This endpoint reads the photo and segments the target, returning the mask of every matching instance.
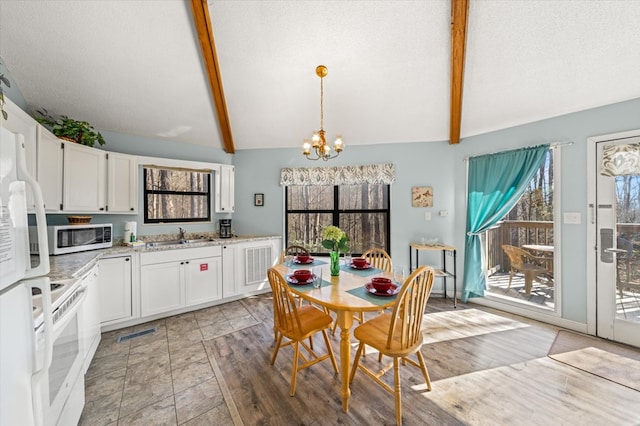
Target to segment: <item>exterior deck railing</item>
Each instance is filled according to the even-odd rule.
[[[487,268],[490,275],[496,272],[509,270],[509,260],[506,254],[502,248],[502,245],[506,244],[520,247],[527,244],[538,245],[554,245],[553,230],[553,221],[516,221],[508,220],[502,221],[487,231],[486,235],[484,239],[487,256]]]

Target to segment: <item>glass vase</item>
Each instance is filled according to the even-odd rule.
[[[331,276],[338,276],[340,272],[340,262],[339,251],[331,251],[330,254],[330,270]]]

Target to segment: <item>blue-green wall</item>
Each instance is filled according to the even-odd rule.
[[[408,243],[423,236],[435,237],[458,248],[458,272],[462,276],[465,234],[466,157],[557,141],[572,141],[572,145],[562,146],[561,177],[562,188],[561,212],[580,212],[581,225],[561,225],[562,318],[584,324],[587,319],[587,167],[587,137],[640,129],[640,98],[628,101],[466,138],[456,145],[440,142],[408,143],[350,146],[348,137],[345,151],[330,163],[308,161],[301,154],[298,146],[287,149],[241,150],[232,155],[225,154],[220,148],[181,144],[177,142],[103,131],[106,141],[105,150],[148,156],[231,164],[236,166],[235,199],[236,211],[233,215],[233,228],[238,234],[282,235],[284,224],[283,208],[284,192],[279,183],[280,168],[287,167],[383,163],[392,162],[396,168],[396,180],[392,187],[391,247],[394,263],[408,265]],[[411,190],[412,186],[432,186],[434,193],[434,207],[428,208],[411,208]],[[122,234],[124,221],[133,220],[131,215],[94,215],[94,223],[114,223],[116,236]],[[142,226],[139,219],[139,235],[174,233],[176,227],[159,225]],[[6,95],[20,106],[28,109],[20,92],[12,80],[12,89]],[[189,232],[213,231],[214,224],[186,226]],[[253,193],[264,193],[264,207],[254,207]],[[66,223],[65,215],[48,215],[51,224]],[[439,255],[420,258],[426,262],[439,264]],[[432,221],[424,221],[424,211],[432,212]],[[442,210],[449,212],[445,218],[437,214]],[[142,197],[138,208],[142,212]],[[214,219],[230,216],[217,215]]]

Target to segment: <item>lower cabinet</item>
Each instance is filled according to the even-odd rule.
[[[84,356],[83,374],[86,372],[96,351],[101,338],[100,327],[100,301],[99,276],[99,265],[95,265],[92,269],[80,278],[81,281],[80,285],[83,286],[86,295],[80,311],[80,320],[81,328],[80,332],[81,346]]]
[[[267,277],[267,270],[277,262],[281,249],[281,238],[275,238],[223,245],[223,298],[254,293],[261,290],[266,290],[270,288]]]
[[[101,323],[107,323],[113,321],[124,320],[132,318],[134,313],[132,302],[132,255],[110,257],[99,260],[100,274],[99,278],[100,298],[100,319]]]
[[[141,254],[141,278],[140,282],[141,300],[141,315],[144,317],[217,300],[222,297],[220,285],[222,277],[222,269],[221,248],[217,246],[200,248],[168,250]]]

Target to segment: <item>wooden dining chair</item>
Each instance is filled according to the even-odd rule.
[[[277,340],[270,365],[274,364],[280,348],[286,346],[293,346],[294,350],[292,374],[290,392],[290,396],[295,396],[297,372],[328,358],[331,360],[334,370],[338,375],[338,367],[326,330],[332,324],[332,317],[323,311],[311,305],[297,306],[290,290],[282,275],[271,267],[268,271],[268,277],[273,293],[274,325],[277,332]],[[322,333],[328,353],[321,356],[314,352],[312,336],[318,332]],[[308,355],[300,351],[300,344],[304,347]],[[299,358],[302,358],[303,364],[299,366]],[[289,339],[283,344],[283,337]],[[309,338],[309,345],[304,341]]]
[[[392,273],[393,270],[391,257],[389,255],[384,249],[375,248],[371,248],[363,253],[361,257],[366,259],[368,263],[374,267],[382,270],[385,272]],[[365,322],[364,321],[364,315],[363,311],[353,315],[354,320],[356,320],[361,323]],[[334,335],[337,328],[337,317],[332,327],[331,333]]]
[[[309,251],[304,247],[299,245],[290,245],[284,250],[282,252],[279,259],[279,263],[284,263],[287,255],[291,255],[295,257],[296,256],[302,254],[310,255]]]
[[[363,253],[361,257],[365,258],[369,264],[370,264],[374,267],[390,273],[393,271],[392,261],[390,256],[384,249],[376,248],[371,248]]]
[[[503,249],[509,258],[510,266],[510,272],[508,288],[512,287],[511,286],[512,279],[516,272],[521,272],[525,278],[525,293],[528,295],[531,291],[534,278],[550,273],[550,269],[546,266],[550,259],[533,255],[529,252],[521,248],[509,245],[502,245]],[[548,279],[547,284],[553,285],[553,281]]]
[[[394,394],[396,419],[398,425],[402,424],[400,373],[400,360],[420,368],[424,377],[427,389],[431,391],[431,384],[424,358],[420,350],[423,343],[423,336],[421,329],[425,307],[433,285],[434,272],[433,268],[426,266],[421,266],[412,273],[404,282],[391,313],[385,313],[363,323],[354,330],[354,336],[359,342],[349,380],[352,384],[357,369],[361,370],[387,391]],[[365,344],[378,350],[380,355],[393,358],[392,363],[380,369],[378,365],[375,372],[361,363],[361,358]],[[394,372],[394,388],[390,387],[381,377],[393,367]],[[408,356],[416,354],[417,362]]]

